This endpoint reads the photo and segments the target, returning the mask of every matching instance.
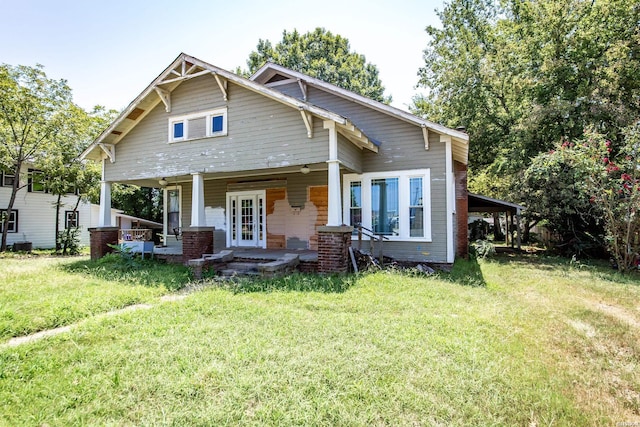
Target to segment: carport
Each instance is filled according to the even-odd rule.
[[[516,246],[519,251],[521,247],[520,219],[524,207],[517,204],[472,193],[468,193],[468,213],[492,213],[505,214],[506,224],[506,231],[505,236],[507,245],[511,244],[511,247]],[[514,231],[516,235],[515,242],[513,236]]]

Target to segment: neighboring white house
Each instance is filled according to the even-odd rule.
[[[26,180],[27,185],[18,192],[8,224],[7,244],[12,245],[18,242],[31,242],[34,248],[55,248],[55,222],[56,214],[55,203],[58,197],[45,192],[38,171],[26,170],[21,180]],[[70,194],[61,198],[62,206],[59,219],[59,231],[76,226],[80,226],[80,243],[84,246],[89,246],[89,228],[98,226],[99,206],[84,202],[79,203],[75,212],[78,196]],[[143,226],[154,228],[162,225],[127,215],[119,210],[111,209],[111,223],[125,229]],[[0,171],[0,212],[6,211],[9,202],[14,176]]]

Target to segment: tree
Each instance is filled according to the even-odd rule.
[[[574,160],[573,143],[565,141],[554,149],[535,157],[525,172],[520,191],[528,201],[527,209],[524,213],[530,227],[540,223],[550,230],[555,237],[556,248],[566,255],[599,255],[604,243],[604,231],[601,223],[602,211],[599,206],[591,203],[590,190],[584,185],[589,175],[589,170],[581,167]]]
[[[112,187],[112,207],[123,210],[126,214],[146,219],[157,222],[163,222],[163,192],[161,189],[121,184],[114,184]]]
[[[414,99],[414,112],[452,127],[465,126],[472,139],[470,148],[471,172],[473,177],[484,172],[496,180],[508,180],[511,196],[515,195],[523,171],[537,154],[548,151],[559,141],[581,138],[586,127],[592,126],[615,142],[621,139],[620,129],[632,123],[640,114],[640,74],[636,73],[640,66],[640,11],[635,0],[601,0],[594,2],[579,0],[451,0],[439,14],[443,28],[430,26],[426,30],[430,38],[424,54],[425,66],[419,70],[419,85],[429,89],[429,96]],[[470,188],[477,190],[472,178]]]
[[[36,165],[46,157],[47,153],[56,143],[61,132],[65,125],[66,112],[71,108],[71,91],[64,80],[56,80],[48,79],[41,66],[32,67],[24,66],[11,66],[3,63],[0,67],[0,167],[5,171],[12,173],[15,177],[5,215],[1,218],[2,232],[0,251],[6,251],[7,235],[8,228],[7,223],[19,191],[27,185],[26,180],[21,175],[24,164],[29,163]]]
[[[87,199],[89,193],[93,188],[97,188],[100,177],[100,172],[96,167],[80,160],[79,155],[115,117],[117,113],[115,110],[107,110],[103,107],[97,106],[89,113],[75,105],[71,105],[65,112],[64,124],[58,135],[57,142],[48,149],[46,157],[40,161],[40,168],[47,178],[46,187],[47,191],[57,197],[55,202],[56,214],[55,227],[56,249],[66,255],[68,245],[72,240],[72,236],[77,235],[76,231],[69,227],[60,233],[59,227],[62,196],[74,193],[79,196],[72,211],[76,211],[82,199]]]
[[[619,269],[624,272],[635,268],[640,256],[640,121],[622,130],[622,141],[616,144],[600,133],[591,130],[586,133],[584,138],[573,143],[567,141],[557,145],[554,150],[536,157],[525,175],[530,179],[529,183],[539,201],[533,207],[540,216],[555,218],[554,224],[570,223],[575,229],[584,232],[602,229],[605,245]]]
[[[248,75],[252,74],[269,61],[314,77],[375,100],[387,103],[391,103],[391,97],[384,97],[384,88],[380,80],[377,66],[366,62],[365,56],[351,51],[348,39],[338,35],[334,35],[323,28],[317,28],[313,31],[302,35],[295,29],[291,32],[283,31],[282,40],[274,46],[269,40],[260,39],[255,51],[251,52],[247,61],[248,71],[237,70],[240,74]]]

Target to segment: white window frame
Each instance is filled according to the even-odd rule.
[[[65,229],[74,228],[78,228],[80,227],[79,218],[79,211],[75,210],[76,211],[73,210],[69,211],[65,211]],[[74,227],[70,227],[70,222],[73,222],[77,225]]]
[[[39,170],[35,169],[29,169],[28,173],[27,192],[34,193],[45,193],[47,192],[44,181],[45,181],[43,172]],[[43,188],[38,190],[34,189],[34,184],[37,183]],[[41,181],[37,182],[37,177],[39,176]]]
[[[372,230],[372,220],[371,205],[372,201],[371,182],[377,179],[398,178],[399,209],[398,221],[399,228],[397,236],[388,235],[384,237],[394,241],[432,242],[431,225],[431,190],[430,169],[417,169],[411,170],[357,174],[343,174],[343,222],[350,225],[350,213],[351,207],[350,188],[352,182],[361,182],[362,226]],[[410,237],[410,178],[419,178],[423,179],[423,217],[424,237]],[[356,235],[351,239],[357,239]],[[363,235],[363,239],[368,238]]]
[[[7,233],[17,233],[18,231],[18,218],[19,218],[17,209],[12,209],[11,214],[9,218],[9,221],[7,221],[8,228]],[[6,213],[7,209],[0,209],[0,215]],[[4,223],[0,221],[0,233],[2,232]],[[10,218],[13,217],[13,220]]]
[[[169,142],[178,142],[183,141],[187,139],[188,131],[188,120],[181,118],[175,119],[170,119],[169,124]],[[174,126],[182,122],[183,128],[183,137],[174,137]]]
[[[223,136],[227,135],[227,108],[212,111],[207,114],[206,119],[206,133],[207,137]],[[213,126],[212,121],[214,117],[219,117],[217,116],[222,116],[223,123],[223,127],[222,131],[213,132]]]
[[[13,186],[13,182],[15,178],[15,175],[4,172],[0,172],[0,186],[7,187],[11,187]],[[6,182],[10,180],[11,180],[11,183],[6,184],[8,183]]]
[[[170,143],[187,141],[213,137],[226,136],[228,132],[227,127],[227,108],[220,108],[218,109],[210,110],[184,115],[170,117],[168,121],[168,142]],[[189,138],[189,128],[188,124],[189,120],[199,119],[200,118],[204,118],[206,123],[206,133],[204,137]],[[212,119],[218,116],[222,116],[223,120],[223,131],[213,132],[212,127]],[[174,125],[178,123],[183,123],[183,137],[174,138]]]

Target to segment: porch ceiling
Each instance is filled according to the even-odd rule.
[[[295,178],[296,175],[302,175],[300,170],[303,165],[295,165],[286,167],[261,169],[242,171],[228,172],[200,171],[204,176],[204,180],[231,179],[254,179],[258,178],[271,179],[275,176],[287,175],[291,175]],[[183,184],[192,182],[192,173],[199,172],[194,170],[173,176],[165,175],[150,179],[130,180],[115,180],[112,182],[135,185],[143,187],[160,188],[159,179],[164,178],[167,182],[167,186]],[[324,163],[307,163],[310,173],[317,172],[327,172],[328,168],[328,164]],[[344,172],[360,173],[361,171],[351,169],[341,165]]]

